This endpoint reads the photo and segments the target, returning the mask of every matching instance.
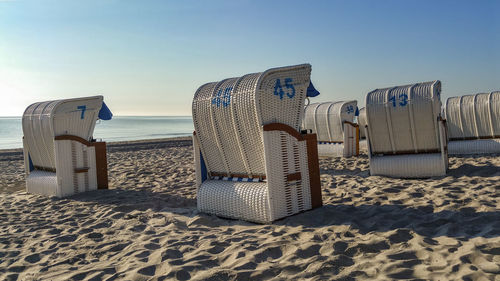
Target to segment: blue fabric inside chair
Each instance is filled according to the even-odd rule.
[[[107,106],[103,100],[102,106],[99,112],[98,117],[99,119],[104,120],[111,120],[113,115],[109,108]]]
[[[312,82],[311,81],[307,89],[306,96],[309,97],[315,97],[319,95],[320,93],[320,92],[316,90]]]

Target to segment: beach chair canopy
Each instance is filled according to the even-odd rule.
[[[440,81],[433,81],[402,86],[375,90],[367,94],[366,99],[366,121],[368,125],[368,132],[370,136],[370,143],[373,154],[400,154],[409,153],[432,152],[439,151],[440,147],[438,119],[440,115],[441,106],[440,97],[441,85]]]
[[[33,103],[23,113],[22,124],[24,136],[23,142],[27,192],[42,195],[62,197],[77,193],[98,189],[106,189],[108,185],[107,172],[106,147],[105,142],[96,142],[92,137],[96,121],[100,118],[108,120],[112,118],[112,113],[103,102],[103,96],[88,97]]]
[[[306,94],[310,81],[311,65],[305,64],[297,66],[271,69],[261,73],[249,74],[241,77],[225,79],[219,82],[209,83],[202,86],[195,93],[192,113],[195,130],[199,139],[204,158],[210,171],[228,174],[265,175],[265,163],[262,126],[271,123],[283,123],[299,131]]]
[[[22,122],[25,143],[28,145],[32,163],[37,166],[45,168],[54,169],[56,165],[54,155],[54,140],[55,136],[68,135],[76,136],[88,141],[92,139],[93,131],[101,110],[103,115],[110,119],[112,115],[108,108],[104,105],[102,96],[94,96],[90,97],[48,101],[35,103],[28,106],[23,115]]]
[[[365,131],[365,127],[367,123],[366,122],[366,111],[365,107],[364,107],[359,110],[358,122],[360,129],[360,138],[366,138]]]
[[[321,194],[315,135],[300,134],[299,128],[302,120],[304,103],[308,92],[316,94],[310,83],[311,66],[307,64],[276,68],[259,73],[255,73],[206,84],[200,87],[195,94],[192,107],[192,113],[195,130],[193,139],[195,154],[197,197],[197,204],[200,211],[227,217],[258,222],[270,222],[321,205]]]
[[[496,138],[500,138],[500,91],[488,93],[481,93],[474,95],[468,95],[448,98],[445,105],[445,115],[448,127],[448,133],[450,140],[491,139]]]
[[[333,142],[344,142],[344,122],[347,121],[353,123],[357,108],[357,101],[340,101],[338,102],[330,102],[314,103],[305,107],[304,112],[305,111],[302,128],[310,130],[317,135],[318,141]]]

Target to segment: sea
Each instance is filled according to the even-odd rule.
[[[107,142],[165,138],[185,136],[191,136],[194,129],[192,118],[191,116],[115,116],[109,121],[98,120],[95,128],[93,137]],[[22,135],[23,137],[21,117],[0,117],[0,149],[5,149],[22,148]]]

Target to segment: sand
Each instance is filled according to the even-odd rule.
[[[369,175],[368,157],[320,159],[320,165],[324,207],[264,225],[226,219],[200,213],[196,209],[192,147],[189,139],[110,144],[108,153],[110,188],[61,199],[48,198],[24,193],[22,154],[19,150],[0,153],[0,280],[296,280],[500,280],[500,155],[456,157],[450,157],[450,170],[447,176],[420,180],[404,180]]]

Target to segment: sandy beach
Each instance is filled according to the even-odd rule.
[[[21,150],[0,150],[0,280],[319,280],[500,280],[500,155],[451,157],[448,176],[428,179],[406,180],[368,175],[369,162],[366,154],[346,159],[340,158],[320,159],[320,166],[324,207],[277,221],[270,225],[261,225],[202,214],[197,211],[191,138],[108,144],[109,190],[99,190],[62,199],[49,198],[28,194],[24,190],[24,172]]]

